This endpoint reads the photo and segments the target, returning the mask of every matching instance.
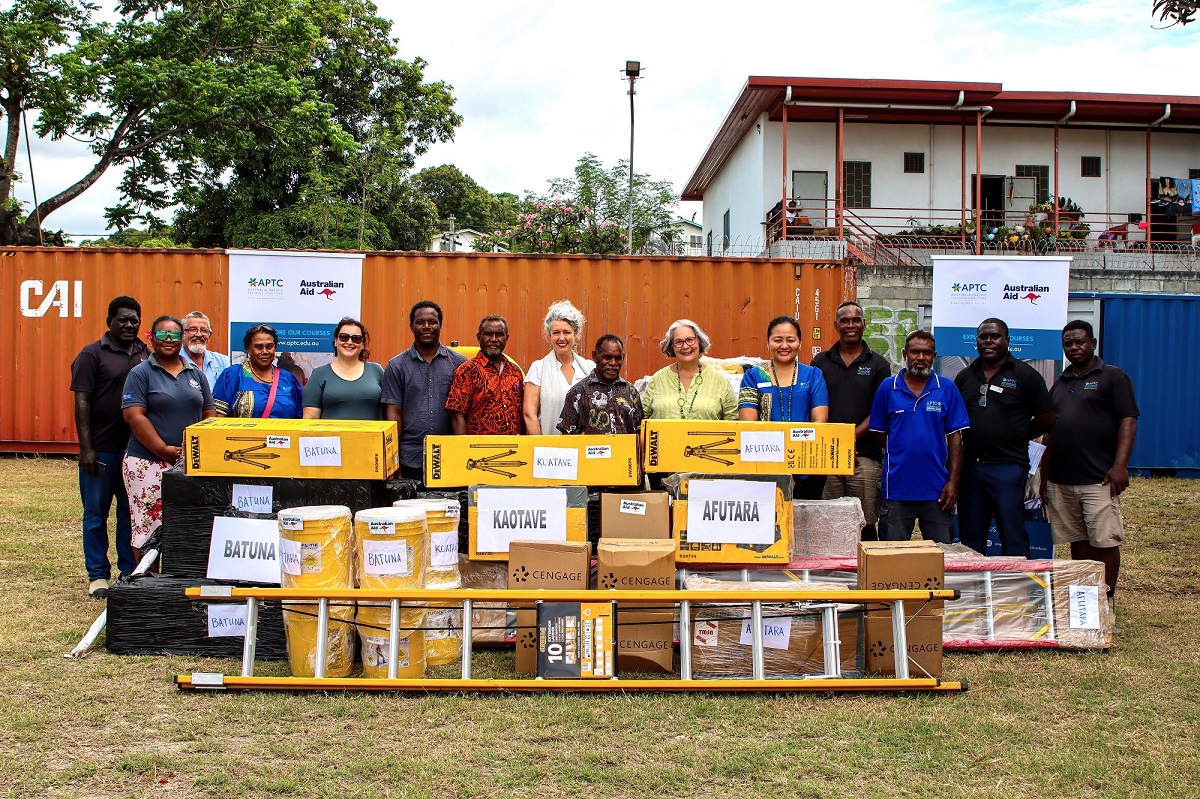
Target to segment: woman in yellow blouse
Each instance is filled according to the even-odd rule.
[[[702,366],[701,357],[709,348],[711,341],[697,323],[688,319],[680,319],[672,323],[660,344],[663,353],[675,359],[675,363],[661,369],[652,376],[642,397],[644,418],[663,420],[723,420],[732,421],[738,418],[737,397],[730,383],[720,369]]]

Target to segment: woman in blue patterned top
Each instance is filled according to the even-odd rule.
[[[232,365],[222,372],[213,387],[212,393],[219,416],[266,418],[300,418],[303,410],[302,388],[298,379],[290,372],[275,365],[277,338],[275,330],[265,323],[249,327],[243,339],[245,359],[242,363]]]
[[[808,422],[822,423],[828,421],[828,394],[823,375],[819,369],[799,363],[797,359],[801,346],[801,335],[798,321],[790,316],[779,316],[769,323],[767,337],[771,360],[763,367],[753,367],[745,372],[739,391],[738,418],[743,421]]]

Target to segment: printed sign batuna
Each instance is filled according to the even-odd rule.
[[[207,578],[218,580],[231,580],[271,584],[278,584],[280,580],[280,543],[278,526],[274,520],[220,517],[214,517],[207,572]]]

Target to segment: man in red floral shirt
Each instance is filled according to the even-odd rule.
[[[519,367],[503,354],[509,335],[507,321],[499,315],[488,315],[481,321],[477,336],[480,349],[476,356],[459,366],[455,372],[445,407],[450,412],[452,432],[457,435],[519,435],[523,433],[522,395],[524,377]]]

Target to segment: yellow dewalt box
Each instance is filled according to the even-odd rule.
[[[469,554],[470,560],[509,560],[509,544],[513,541],[587,541],[587,490],[586,486],[530,487],[500,486],[471,486],[468,491]]]
[[[676,541],[676,562],[681,564],[702,563],[736,564],[789,563],[792,532],[792,480],[790,476],[756,475],[737,478],[719,474],[675,474],[665,479],[664,484],[676,499],[672,504],[673,530]]]
[[[427,436],[425,446],[425,482],[431,488],[485,485],[543,486],[639,486],[642,479],[636,435],[576,435],[571,436]]]
[[[702,472],[716,474],[777,474],[852,475],[854,470],[854,424],[763,422],[686,421],[645,420],[642,426],[643,468],[650,473]]]
[[[400,468],[396,422],[241,418],[210,418],[188,427],[185,432],[185,472],[191,476],[352,479],[388,479]]]

